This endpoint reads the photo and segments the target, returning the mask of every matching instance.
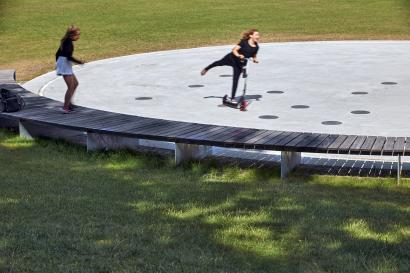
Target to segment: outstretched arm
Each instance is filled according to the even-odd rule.
[[[76,58],[72,56],[68,58],[70,59],[69,60],[78,64],[83,64],[86,63],[82,60],[76,59]]]
[[[253,62],[255,63],[259,63],[259,60],[257,58],[257,54],[253,54],[255,55],[251,58],[253,58]]]

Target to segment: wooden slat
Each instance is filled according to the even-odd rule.
[[[122,119],[119,120],[121,121],[118,121],[117,125],[103,126],[99,129],[111,132],[117,132],[119,133],[124,131],[125,130],[130,130],[134,128],[138,128],[138,126],[144,126],[148,124],[153,124],[151,123],[155,120],[154,119],[148,118],[140,118],[142,119],[128,121],[126,122],[121,122]]]
[[[304,133],[296,132],[292,132],[290,135],[285,138],[281,139],[282,140],[275,142],[277,143],[272,143],[272,145],[276,145],[277,147],[281,147],[286,145],[288,143],[292,141],[298,137],[299,136],[303,134]]]
[[[241,129],[242,128],[234,127],[226,127],[225,130],[223,130],[219,132],[210,134],[205,137],[205,139],[210,141],[221,142],[222,139],[228,138],[237,134],[240,133]]]
[[[371,149],[373,146],[377,138],[376,136],[368,136],[363,144],[360,149],[361,150],[354,150],[354,153],[358,153],[366,155],[370,155],[371,151]]]
[[[189,141],[189,138],[200,134],[204,134],[212,130],[216,130],[221,129],[221,126],[211,125],[203,125],[205,126],[200,126],[200,127],[194,130],[191,130],[179,133],[175,133],[175,135],[177,142],[180,138],[180,140],[185,142]]]
[[[320,134],[318,137],[311,142],[306,145],[307,149],[314,151],[329,137],[329,134]]]
[[[358,136],[351,146],[350,149],[349,153],[353,154],[357,154],[360,153],[361,149],[361,148],[365,142],[367,138],[366,136]]]
[[[278,137],[268,141],[268,142],[264,144],[265,148],[265,149],[269,149],[278,150],[283,148],[285,144],[286,144],[294,139],[302,133],[296,132],[285,132],[287,133],[280,136],[282,137]]]
[[[229,136],[220,136],[222,137],[218,140],[220,141],[227,142],[227,143],[231,142],[235,142],[239,139],[252,133],[256,129],[243,128],[239,128],[239,130]]]
[[[244,146],[244,142],[254,137],[259,134],[263,133],[266,130],[253,129],[249,129],[229,139],[224,140],[225,144],[226,147],[243,148]]]
[[[224,130],[227,128],[224,126],[216,126],[212,127],[203,131],[199,132],[195,134],[185,136],[185,138],[191,139],[193,140],[197,140],[207,136],[207,135],[219,132]]]
[[[186,126],[186,124],[181,122],[171,121],[167,123],[158,127],[151,128],[147,128],[139,132],[145,134],[159,135],[163,135],[172,130],[176,130],[174,129],[179,128]]]
[[[378,136],[375,141],[371,149],[371,154],[374,155],[380,155],[382,154],[382,150],[385,142],[386,141],[386,137],[384,137]]]
[[[14,82],[15,83],[1,83],[0,81],[0,88],[10,89],[13,88],[23,88],[20,85]]]
[[[42,115],[44,116],[36,117],[39,119],[55,123],[71,124],[76,126],[81,125],[85,127],[100,122],[100,121],[105,122],[112,118],[118,118],[118,114],[113,113],[109,114],[101,115],[101,113],[91,112],[93,113],[82,114],[76,115],[69,113],[71,114],[63,114],[61,113],[57,114],[53,114],[53,116],[49,118],[47,118],[47,116]]]
[[[393,148],[393,154],[396,155],[404,155],[405,147],[405,142],[406,138],[404,137],[398,137],[396,140],[396,141]]]
[[[196,123],[192,124],[187,122],[187,126],[188,124],[189,126],[170,131],[166,134],[170,137],[174,137],[185,134],[190,132],[194,132],[205,128],[209,127],[209,125],[207,125]]]
[[[183,138],[186,136],[200,133],[213,127],[212,125],[198,124],[196,124],[190,128],[169,133],[170,136],[172,137],[179,138]]]
[[[4,115],[12,117],[27,119],[32,119],[36,117],[36,116],[47,115],[53,114],[54,111],[49,110],[45,109],[35,108],[36,109],[31,109],[17,112],[9,113],[1,113]]]
[[[47,119],[47,117],[38,118],[38,120],[46,121],[50,122],[54,124],[64,125],[76,128],[83,128],[87,130],[90,129],[100,129],[109,127],[109,126],[118,124],[118,116],[114,115],[107,116],[91,115],[84,115],[75,119],[73,116],[67,116],[71,114],[67,114],[65,115],[63,114]]]
[[[224,144],[224,147],[238,148],[242,148],[243,147],[243,143],[242,139],[246,137],[247,136],[251,135],[255,132],[259,130],[255,129],[252,129],[246,128],[246,130],[244,130],[235,135],[223,140]]]
[[[407,137],[406,140],[404,152],[404,155],[408,156],[409,154],[410,156],[410,137]]]
[[[297,147],[307,148],[308,144],[312,143],[314,140],[321,136],[321,134],[315,133],[311,133],[311,134],[303,139],[304,140],[296,144],[296,148]]]
[[[396,139],[396,137],[387,137],[385,144],[384,142],[383,151],[383,155],[393,155],[393,150]]]
[[[244,143],[243,148],[254,149],[264,149],[264,143],[265,143],[269,140],[283,133],[284,132],[278,131],[267,131],[246,141],[244,141]]]
[[[245,141],[244,140],[244,145],[251,145],[260,143],[261,144],[265,143],[268,140],[283,132],[275,131],[268,131],[268,130],[260,134],[259,134],[256,136]]]
[[[345,135],[340,135],[328,146],[327,150],[328,152],[332,152],[333,153],[338,151],[338,149],[346,139],[349,136]]]
[[[287,137],[292,133],[290,132],[281,131],[277,131],[275,132],[274,132],[270,135],[267,136],[263,139],[259,140],[260,143],[264,145],[269,145],[273,143],[275,143]]]
[[[226,127],[222,130],[217,132],[212,132],[200,138],[195,138],[196,143],[205,145],[216,146],[223,146],[223,142],[219,140],[221,139],[221,138],[233,135],[240,130],[240,128],[234,127]]]
[[[147,130],[148,128],[152,129],[153,128],[157,128],[164,125],[168,124],[168,122],[164,120],[157,120],[150,122],[146,123],[143,125],[140,124],[133,127],[132,128],[123,130],[123,132],[127,132],[133,134],[140,135],[144,134],[144,130]]]
[[[260,139],[258,138],[263,137],[264,134],[268,134],[272,131],[266,130],[257,130],[257,131],[247,136],[240,140],[243,142],[244,145],[247,141],[254,139]]]
[[[287,143],[284,145],[287,149],[292,150],[300,150],[298,149],[302,146],[296,146],[300,143],[308,141],[308,138],[311,142],[312,133],[302,133],[291,141]]]
[[[99,121],[87,126],[87,129],[94,130],[92,129],[97,130],[110,132],[121,131],[117,129],[120,127],[122,128],[127,125],[129,129],[131,124],[142,124],[147,119],[143,118],[132,119],[132,117],[126,116],[127,117],[122,116],[118,116],[116,117],[106,118],[105,122],[104,120]]]
[[[349,153],[350,149],[350,148],[355,140],[356,140],[357,136],[355,135],[349,135],[345,140],[339,147],[338,149],[338,153],[343,153],[345,154]]]
[[[316,146],[315,150],[319,152],[327,152],[328,147],[338,138],[338,135],[330,135],[326,137],[320,144]]]

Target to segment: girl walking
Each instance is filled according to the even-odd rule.
[[[63,76],[65,82],[67,86],[67,90],[65,94],[64,100],[63,113],[70,113],[73,109],[72,98],[78,86],[78,81],[72,70],[72,62],[79,64],[84,64],[84,61],[74,58],[73,55],[74,49],[73,42],[78,40],[80,37],[80,29],[75,26],[71,26],[67,29],[66,33],[62,39],[59,47],[56,53],[56,72],[58,76]]]
[[[231,101],[234,100],[238,84],[238,82],[244,66],[246,65],[247,59],[252,57],[254,63],[258,63],[257,57],[257,53],[259,49],[258,43],[260,39],[260,35],[257,29],[251,29],[243,33],[242,38],[237,45],[233,48],[231,52],[226,55],[221,59],[209,65],[200,72],[202,76],[206,74],[209,70],[217,66],[231,66],[233,69],[233,78],[231,94]]]

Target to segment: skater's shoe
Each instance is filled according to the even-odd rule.
[[[199,73],[203,76],[208,72],[206,71],[208,70],[204,69]]]
[[[229,102],[233,104],[237,104],[239,102],[234,98],[229,98]]]
[[[63,114],[68,114],[74,111],[69,108],[71,107],[63,107],[62,110]]]

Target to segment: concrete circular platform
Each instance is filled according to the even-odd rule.
[[[410,136],[410,126],[407,121],[410,116],[410,41],[345,41],[333,42],[264,43],[260,45],[259,64],[251,64],[248,82],[248,98],[251,103],[247,112],[221,106],[221,96],[230,93],[232,68],[228,67],[219,67],[212,70],[205,76],[200,76],[201,69],[210,63],[222,57],[231,50],[232,46],[222,46],[157,52],[127,56],[91,62],[83,66],[75,66],[75,71],[80,83],[75,100],[79,105],[127,114],[183,121],[275,130],[362,135]],[[23,84],[26,89],[54,99],[62,101],[66,89],[63,79],[50,72]],[[241,94],[242,84],[241,80],[237,94]]]

